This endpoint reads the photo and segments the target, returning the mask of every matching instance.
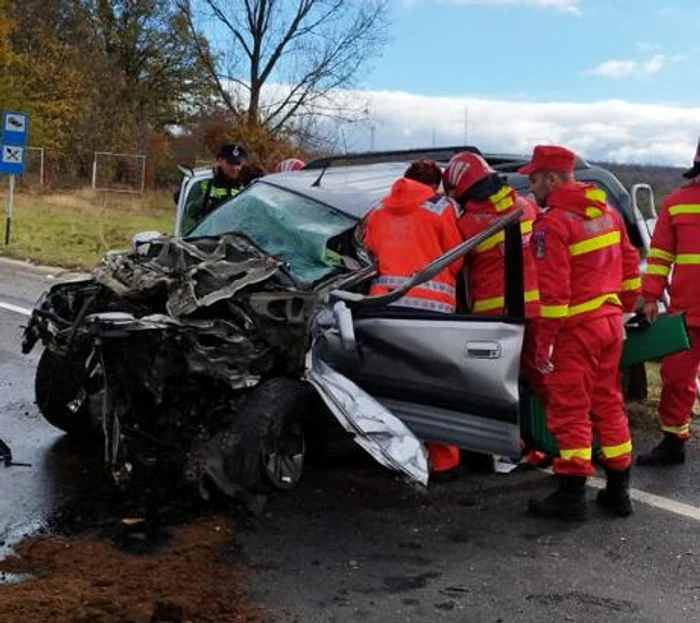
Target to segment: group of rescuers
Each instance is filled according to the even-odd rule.
[[[619,367],[624,339],[623,312],[643,311],[650,322],[657,320],[659,300],[670,290],[670,313],[685,313],[692,348],[664,359],[661,368],[663,385],[659,407],[663,439],[653,450],[637,457],[637,465],[650,467],[684,463],[700,362],[700,218],[700,141],[692,167],[683,174],[689,181],[667,197],[660,212],[647,258],[645,274],[640,276],[640,256],[629,240],[622,216],[608,204],[603,189],[574,180],[575,154],[562,146],[535,146],[530,162],[518,170],[527,176],[535,202],[518,194],[480,155],[468,152],[457,153],[443,170],[432,160],[414,161],[378,206],[371,210],[364,223],[364,243],[375,259],[378,271],[369,293],[382,295],[401,285],[413,273],[514,210],[522,209],[519,226],[522,234],[526,328],[521,360],[522,376],[544,403],[548,428],[561,450],[553,465],[559,487],[543,500],[529,500],[529,511],[537,516],[577,522],[586,518],[585,483],[593,473],[593,434],[599,439],[599,457],[608,480],[595,501],[613,516],[625,517],[633,513],[629,490],[632,442],[621,389]],[[431,280],[408,291],[395,305],[445,313],[457,312],[458,279],[466,279],[466,312],[478,315],[503,315],[504,307],[505,236],[503,230],[480,243],[470,254],[444,269]],[[448,473],[459,466],[459,449],[448,444],[426,443],[432,473]],[[302,169],[304,162],[291,158],[276,165],[276,172]],[[242,146],[224,146],[219,156],[228,161],[234,149],[240,157]]]

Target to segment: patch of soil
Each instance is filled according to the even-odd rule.
[[[232,528],[224,518],[210,517],[154,534],[147,531],[140,535],[138,526],[126,527],[116,540],[92,537],[65,538],[50,536],[41,536],[28,539],[19,544],[14,555],[0,562],[0,571],[31,574],[32,578],[22,583],[0,586],[0,621],[6,623],[187,623],[253,622],[259,613],[246,599],[244,572],[224,560],[232,538]],[[145,547],[129,547],[133,551],[148,551],[148,555],[131,553],[115,546],[115,542],[132,544],[141,542]]]

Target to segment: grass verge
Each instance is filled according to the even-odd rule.
[[[141,231],[154,230],[169,234],[173,229],[175,211],[171,196],[166,192],[154,192],[139,196],[76,191],[69,193],[35,194],[19,194],[15,196],[15,204],[10,245],[4,246],[4,217],[0,254],[35,263],[68,267],[91,268],[109,249],[128,248],[133,234]]]

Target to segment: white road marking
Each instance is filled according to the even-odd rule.
[[[0,300],[0,309],[2,309],[19,314],[25,316],[31,316],[33,310],[26,308],[22,307],[8,303],[2,302]]]
[[[635,501],[681,516],[696,520],[700,522],[700,508],[668,498],[630,487],[630,497]],[[587,485],[596,489],[604,489],[606,485],[606,480],[596,477],[589,477],[587,480]],[[553,475],[552,468],[540,469],[540,471]]]
[[[700,508],[658,495],[649,493],[635,488],[630,488],[630,494],[631,498],[636,501],[681,516],[700,521]],[[605,486],[605,480],[595,477],[590,477],[587,482],[591,487],[602,490]]]

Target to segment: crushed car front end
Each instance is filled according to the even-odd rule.
[[[210,232],[188,239],[166,237],[152,240],[130,252],[107,254],[90,275],[53,286],[37,303],[24,336],[23,349],[26,354],[40,341],[45,347],[36,376],[37,401],[44,416],[61,429],[91,437],[99,445],[109,474],[122,487],[157,466],[178,474],[207,497],[210,482],[233,496],[242,488],[256,489],[254,481],[241,472],[252,470],[240,447],[245,440],[240,423],[242,412],[257,388],[274,379],[286,379],[302,387],[305,355],[309,345],[311,321],[318,311],[324,292],[373,271],[356,261],[343,265],[318,255],[320,242],[353,229],[356,219],[338,217],[334,226],[310,236],[309,248],[291,258],[266,252],[252,237],[238,233],[214,233],[217,227],[230,227],[228,223],[214,225]],[[284,234],[269,223],[265,232],[281,250]],[[276,204],[267,214],[272,222],[279,215]],[[309,424],[318,414],[304,415]],[[313,231],[313,223],[307,218],[306,226]]]

